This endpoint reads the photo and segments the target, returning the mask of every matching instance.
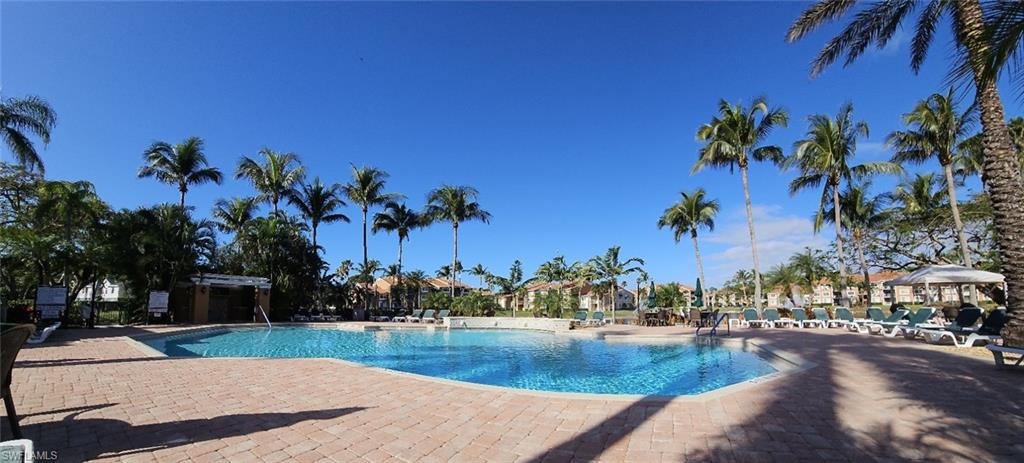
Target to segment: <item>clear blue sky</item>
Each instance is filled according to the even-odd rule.
[[[870,122],[872,137],[862,142],[859,161],[887,159],[881,142],[916,101],[943,87],[950,34],[944,29],[921,75],[913,76],[907,64],[908,33],[901,32],[889,49],[871,51],[850,69],[834,68],[812,82],[806,64],[835,29],[830,28],[795,46],[782,41],[786,29],[804,3],[517,4],[175,3],[42,4],[3,2],[0,77],[4,97],[37,94],[49,100],[59,113],[59,124],[43,156],[49,178],[90,180],[115,208],[177,201],[175,188],[135,177],[143,149],[155,140],[178,142],[192,134],[205,138],[211,163],[232,175],[240,155],[254,156],[261,147],[298,153],[310,173],[331,182],[347,182],[350,162],[377,166],[391,172],[390,190],[407,194],[411,207],[422,207],[426,191],[444,183],[476,186],[494,221],[460,228],[460,257],[467,267],[479,263],[503,275],[516,258],[530,271],[557,253],[582,261],[618,243],[626,256],[642,256],[655,279],[693,282],[696,274],[690,241],[675,244],[669,231],[656,229],[655,221],[681,190],[703,187],[723,204],[716,232],[701,236],[706,271],[712,286],[722,283],[737,268],[750,266],[739,177],[720,170],[689,175],[698,149],[694,131],[714,114],[719,98],[748,101],[762,94],[791,112],[792,124],[771,138],[786,149],[805,131],[807,114],[836,111],[843,102],[853,100],[857,116]],[[817,193],[789,197],[785,186],[794,175],[758,165],[750,172],[764,269],[806,245],[827,246],[830,234],[815,236],[809,228]],[[451,259],[451,229],[441,225],[413,234],[406,250],[406,268],[432,272]],[[353,223],[324,226],[319,234],[332,267],[343,259],[360,259],[358,209],[347,208]],[[253,194],[249,185],[230,176],[224,185],[194,187],[186,201],[206,215],[217,198]],[[396,237],[380,234],[370,238],[371,257],[390,264],[396,257]],[[1019,102],[1007,97],[1008,114],[1020,114]]]

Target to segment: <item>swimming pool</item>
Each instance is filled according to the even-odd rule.
[[[169,356],[215,357],[336,358],[399,371],[474,383],[542,391],[611,394],[666,395],[694,395],[774,373],[776,369],[765,359],[754,353],[709,343],[672,343],[650,344],[612,343],[597,339],[585,339],[543,332],[507,330],[392,330],[354,331],[301,327],[279,327],[272,330],[241,328],[167,336],[143,341],[149,346]]]

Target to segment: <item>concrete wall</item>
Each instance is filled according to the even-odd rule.
[[[572,320],[566,319],[553,319],[524,317],[520,318],[502,317],[447,317],[445,322],[445,326],[455,329],[465,328],[472,329],[526,329],[548,331],[569,330]]]

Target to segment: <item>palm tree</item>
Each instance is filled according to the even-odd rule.
[[[244,155],[240,160],[235,175],[236,179],[247,178],[258,192],[256,199],[260,202],[269,202],[272,207],[272,214],[277,215],[279,211],[278,205],[281,200],[293,197],[297,194],[295,187],[300,184],[305,174],[305,170],[296,154],[276,152],[268,148],[262,148],[259,153],[264,159],[262,164]]]
[[[641,295],[642,285],[651,280],[649,275],[645,270],[640,270],[637,274],[636,282],[637,286],[636,297],[636,307],[638,310],[641,306]]]
[[[963,154],[958,150],[966,138],[974,120],[973,107],[960,113],[951,89],[945,95],[936,93],[916,105],[912,112],[904,115],[904,123],[913,127],[911,130],[892,132],[887,142],[897,150],[893,157],[893,162],[906,162],[921,164],[932,158],[936,158],[943,170],[951,212],[960,247],[961,259],[966,267],[973,268],[973,263],[959,210],[954,179],[954,164]],[[971,302],[977,304],[975,292],[971,290]]]
[[[0,137],[13,154],[18,163],[30,171],[37,170],[41,173],[45,173],[44,165],[29,136],[34,135],[40,139],[45,145],[49,143],[51,131],[56,125],[56,114],[52,107],[44,100],[36,96],[29,96],[22,98],[5,98],[0,101]]]
[[[744,302],[749,301],[747,293],[747,287],[753,284],[753,272],[744,269],[740,269],[735,272],[732,280],[736,286],[740,288]]]
[[[719,210],[719,202],[715,200],[709,200],[705,199],[706,192],[702,187],[691,193],[681,192],[681,198],[677,203],[666,209],[657,224],[659,229],[669,227],[673,230],[675,242],[678,243],[683,235],[689,233],[693,243],[698,272],[701,281],[707,284],[703,270],[702,262],[698,242],[698,229],[703,228],[709,231],[714,231],[714,219]]]
[[[415,292],[417,296],[416,299],[416,306],[417,310],[421,306],[422,286],[427,282],[428,276],[426,273],[420,270],[414,270],[405,274],[405,281]]]
[[[623,260],[620,260],[620,246],[612,246],[602,255],[593,257],[590,262],[598,279],[604,279],[610,288],[612,321],[615,319],[616,299],[618,287],[618,279],[626,275],[642,270],[641,266],[646,264],[643,259],[634,257]]]
[[[916,73],[924,61],[939,21],[947,17],[951,18],[954,38],[963,59],[958,66],[961,74],[972,78],[975,91],[975,103],[979,106],[983,137],[985,185],[994,211],[994,238],[1001,254],[1007,287],[1007,306],[1010,319],[1003,331],[1003,337],[1008,346],[1024,346],[1024,265],[1019,264],[1024,253],[1024,239],[1019,232],[1024,226],[1024,208],[1020,208],[1020,198],[1024,196],[1019,163],[1006,122],[1005,112],[993,74],[991,37],[986,30],[986,19],[980,0],[941,1],[892,0],[867,4],[855,14],[853,20],[821,50],[812,65],[811,74],[816,75],[845,53],[845,64],[853,63],[872,44],[883,48],[900,28],[901,23],[922,5],[918,19],[912,48],[911,67]],[[787,32],[787,40],[794,43],[819,27],[843,16],[860,3],[847,0],[821,0],[806,9]]]
[[[882,225],[888,215],[885,210],[887,197],[883,195],[871,196],[869,192],[870,182],[848,183],[841,196],[840,201],[842,214],[841,219],[843,225],[850,234],[858,254],[858,258],[863,278],[863,285],[867,295],[867,303],[871,304],[871,287],[868,264],[865,257],[865,240],[867,232]],[[831,211],[826,211],[825,220],[832,221],[835,214]]]
[[[454,264],[458,262],[458,231],[460,223],[477,220],[488,224],[491,217],[490,213],[482,209],[477,201],[478,192],[475,188],[467,186],[453,186],[445,185],[430,192],[427,197],[427,205],[424,215],[432,222],[444,221],[452,223],[453,233],[453,266],[455,270],[451,276],[451,296],[454,297],[455,285],[460,269]]]
[[[368,261],[367,229],[369,208],[378,205],[383,205],[389,202],[404,199],[402,195],[394,193],[385,193],[384,189],[389,173],[373,167],[365,166],[360,168],[352,164],[352,171],[353,179],[342,187],[345,194],[353,203],[360,206],[362,213],[362,230],[363,266],[367,265]]]
[[[142,154],[146,164],[138,172],[138,178],[154,177],[162,183],[173,185],[177,186],[180,193],[180,206],[184,209],[185,201],[185,196],[190,186],[212,182],[218,185],[222,183],[223,176],[219,169],[210,166],[204,152],[204,141],[198,137],[189,137],[184,142],[173,145],[161,141],[155,142]]]
[[[313,182],[302,186],[295,194],[288,197],[290,203],[298,209],[303,218],[310,222],[312,244],[315,251],[319,252],[317,246],[317,229],[322,224],[340,222],[350,223],[350,219],[344,214],[336,211],[346,206],[345,202],[341,199],[340,186],[336,184],[327,186],[322,183],[319,177],[315,177]]]
[[[797,253],[791,256],[788,265],[788,271],[793,272],[796,276],[796,288],[802,289],[812,293],[822,279],[828,276],[828,270],[823,263],[824,259],[821,252],[805,247],[803,252]],[[845,282],[840,282],[838,286],[842,295],[846,286]],[[794,302],[798,302],[798,298],[794,297]]]
[[[918,216],[928,214],[945,205],[948,197],[948,190],[938,188],[938,181],[933,173],[917,174],[912,178],[908,178],[900,182],[891,193],[887,194],[888,198],[898,203],[906,214],[913,216]]]
[[[477,265],[469,269],[469,272],[480,279],[480,284],[481,288],[484,288],[487,277],[490,275],[487,269],[482,264],[478,263]]]
[[[735,166],[739,167],[743,189],[752,251],[755,286],[755,305],[758,310],[762,307],[761,296],[760,269],[752,206],[749,192],[748,171],[750,159],[757,161],[768,161],[778,164],[784,160],[781,148],[775,145],[761,145],[773,129],[778,126],[785,127],[788,122],[788,114],[780,108],[769,109],[766,99],[758,97],[748,109],[739,104],[732,106],[724,100],[719,101],[719,115],[700,128],[697,134],[698,139],[707,142],[700,150],[698,161],[693,167],[692,172],[697,172],[707,166],[720,168],[729,167],[730,173]]]
[[[216,225],[219,230],[225,233],[237,233],[244,228],[246,224],[252,220],[258,207],[254,198],[245,197],[247,198],[234,198],[229,201],[220,198],[216,203],[212,214],[216,221]]]
[[[983,142],[983,136],[979,133],[961,142],[958,147],[962,154],[954,162],[954,170],[956,174],[964,178],[975,175],[981,176],[984,183],[983,168],[984,161]],[[1016,117],[1009,120],[1007,125],[1021,166],[1022,176],[1024,176],[1024,118]]]
[[[764,275],[765,281],[770,287],[782,287],[792,300],[799,306],[800,294],[795,290],[800,286],[802,281],[800,276],[795,267],[783,262],[775,265]]]
[[[488,279],[499,288],[500,293],[506,295],[513,297],[512,307],[513,313],[513,318],[515,318],[520,295],[525,289],[526,285],[530,284],[534,280],[524,280],[521,261],[515,260],[510,268],[509,275],[505,277],[494,275],[490,275]]]
[[[549,283],[553,283],[557,285],[558,301],[558,309],[559,317],[562,317],[562,304],[564,300],[563,293],[564,282],[571,277],[573,270],[571,266],[567,265],[564,256],[556,256],[551,260],[541,264],[534,273],[539,280]]]
[[[867,163],[855,166],[849,166],[850,159],[856,154],[857,137],[868,137],[869,131],[867,122],[853,120],[853,104],[845,103],[834,118],[821,114],[809,116],[809,127],[805,138],[794,143],[794,152],[785,162],[786,167],[796,166],[801,174],[789,184],[789,191],[792,196],[804,189],[824,187],[815,218],[815,231],[819,231],[824,221],[824,213],[830,199],[834,213],[832,221],[835,225],[835,238],[839,265],[840,287],[846,286],[847,273],[842,235],[840,192],[843,182],[849,183],[855,178],[881,173],[898,173],[902,171],[897,164],[880,162]]]
[[[410,231],[424,226],[424,220],[420,214],[404,205],[390,200],[384,207],[384,211],[375,214],[372,230],[375,233],[379,231],[394,232],[398,235],[397,286],[402,289],[403,242],[408,239]]]

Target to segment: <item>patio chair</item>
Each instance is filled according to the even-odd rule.
[[[450,311],[449,309],[443,309],[439,311],[438,312],[436,318],[435,323],[443,323],[445,319],[449,317]]]
[[[11,389],[13,367],[17,356],[27,340],[35,332],[35,327],[30,324],[22,324],[3,329],[0,333],[0,378],[2,378],[2,387],[0,391],[4,403],[12,434],[15,439],[22,439],[22,434],[19,426]]]
[[[591,315],[591,319],[588,322],[588,324],[596,326],[600,326],[604,325],[606,321],[604,317],[604,311],[596,311]]]
[[[422,322],[429,319],[432,324],[435,311],[434,309],[428,309],[423,311],[420,317],[415,317],[410,320],[411,322],[416,323]]]
[[[26,341],[29,344],[39,344],[45,341],[55,330],[61,326],[61,322],[59,321],[54,323],[41,330],[39,330]]]
[[[955,331],[974,328],[978,323],[982,316],[983,312],[982,308],[970,306],[960,309],[953,322],[944,324],[925,323],[917,326],[922,330],[951,330]]]
[[[440,311],[427,310],[424,314],[420,321],[424,323],[429,323],[433,324],[438,321],[435,315]]]
[[[689,323],[694,326],[699,326],[701,319],[701,313],[700,309],[696,308],[691,308],[689,311]]]
[[[586,310],[577,310],[574,315],[573,319],[576,325],[581,326],[587,326],[587,315],[588,315]]]
[[[304,322],[309,321],[309,311],[306,309],[299,309],[291,315],[290,319],[294,322]]]
[[[1000,346],[993,344],[989,344],[985,347],[992,352],[997,368],[1002,369],[1020,368],[1023,367],[1022,362],[1024,362],[1024,349],[1004,346]],[[1016,355],[1017,359],[1010,364],[1011,360],[1005,357],[1004,354],[1009,354]]]
[[[813,308],[812,311],[816,320],[822,321],[822,327],[826,328],[835,327],[841,326],[845,320],[841,320],[836,318],[832,318],[829,314],[825,308]]]
[[[795,325],[796,324],[799,328],[812,327],[825,328],[825,321],[818,319],[810,319],[807,317],[805,309],[801,308],[792,308]]]
[[[938,344],[944,339],[948,338],[952,340],[954,345],[959,348],[973,347],[977,341],[984,341],[988,343],[993,343],[1001,339],[1000,334],[1001,330],[1005,324],[1006,309],[997,309],[990,313],[979,328],[948,328],[940,330],[930,329],[921,329],[921,333],[930,344]]]
[[[774,328],[774,323],[768,320],[759,317],[756,309],[752,308],[748,308],[743,311],[744,318],[744,322],[745,326],[750,327],[760,326],[765,327]]]

